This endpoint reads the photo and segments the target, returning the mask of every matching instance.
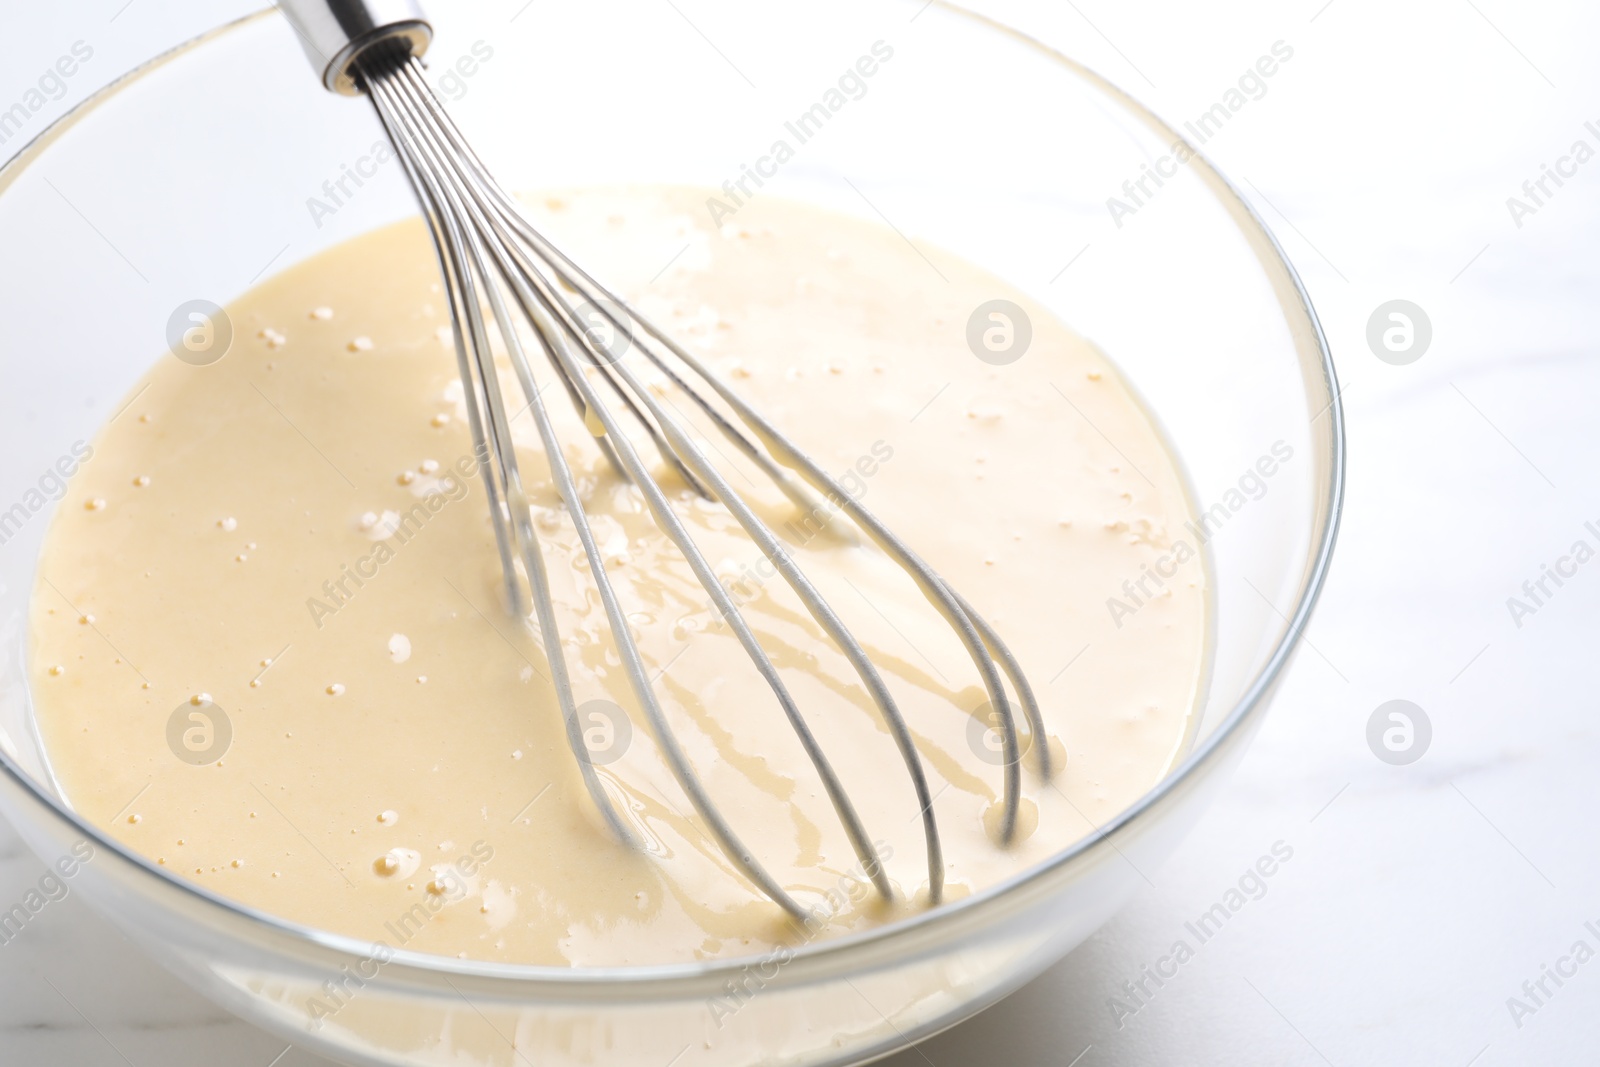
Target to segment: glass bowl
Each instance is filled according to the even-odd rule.
[[[321,90],[288,24],[270,9],[202,36],[128,74],[49,128],[0,169],[0,304],[7,386],[0,403],[0,711],[0,807],[46,863],[77,853],[72,886],[167,967],[228,1009],[296,1043],[348,1064],[820,1065],[865,1062],[952,1025],[1018,988],[1087,937],[1177,845],[1248,744],[1302,632],[1327,571],[1342,497],[1343,430],[1332,361],[1305,292],[1269,231],[1230,184],[1171,128],[1096,74],[1002,26],[928,0],[819,0],[785,12],[724,0],[697,2],[691,25],[672,5],[638,2],[538,6],[515,17],[439,1],[431,68],[461,124],[508,189],[658,181],[721,188],[835,86],[847,86],[846,103],[774,181],[781,194],[890,224],[979,264],[1049,308],[1107,352],[1162,424],[1196,491],[1213,581],[1213,663],[1189,754],[1138,802],[1063,854],[998,886],[899,924],[797,949],[790,958],[605,969],[499,965],[395,951],[375,961],[373,945],[279,920],[197,888],[116,844],[61,801],[31,721],[25,664],[27,602],[58,482],[50,472],[127,401],[127,390],[163,348],[172,310],[197,297],[224,304],[267,274],[416,209],[398,168],[374,161],[381,133],[368,106]],[[313,1023],[305,1005],[331,980],[350,994],[337,1016]],[[877,46],[893,51],[871,79],[839,80]],[[349,169],[358,173],[330,212],[311,208]],[[737,1012],[709,1010],[733,994]]]

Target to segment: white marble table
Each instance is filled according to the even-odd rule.
[[[1600,803],[1595,705],[1600,565],[1585,566],[1519,627],[1506,602],[1581,537],[1600,514],[1593,404],[1600,391],[1599,161],[1589,164],[1518,226],[1505,202],[1582,139],[1600,150],[1600,77],[1592,58],[1600,12],[1575,2],[1518,4],[1505,0],[1232,0],[1224,4],[1003,1],[978,5],[1085,59],[1172,117],[1204,111],[1275,40],[1291,44],[1296,57],[1208,149],[1252,194],[1303,272],[1339,359],[1351,440],[1348,507],[1333,579],[1303,651],[1249,757],[1200,828],[1128,908],[1068,959],[991,1012],[887,1062],[903,1067],[1201,1064],[1550,1064],[1600,1061],[1600,962],[1590,962],[1519,1019],[1507,1004],[1581,938],[1600,951],[1600,862],[1593,825]],[[324,1062],[229,1017],[168,977],[70,897],[0,953],[0,1064],[166,1067],[213,1064],[307,1067]],[[93,40],[105,75],[245,5],[194,0],[88,0],[8,12],[0,52],[0,101],[12,101],[75,38]],[[1135,999],[1125,990],[1278,840],[1294,858],[1172,978]],[[1377,705],[1401,697],[1424,707],[1435,731],[1427,756],[1410,766],[1387,766],[1367,748],[1365,724]],[[1434,325],[1431,350],[1409,367],[1381,363],[1365,343],[1368,315],[1395,297],[1423,306]],[[0,825],[0,900],[16,899],[43,869]],[[514,13],[523,0],[484,0]]]

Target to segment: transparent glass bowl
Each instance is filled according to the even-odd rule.
[[[667,4],[541,5],[510,25],[463,3],[435,3],[439,36],[429,57],[460,122],[508,189],[657,181],[719,187],[755,160],[879,41],[894,55],[782,172],[779,193],[892,224],[980,264],[1048,307],[1107,351],[1161,422],[1216,525],[1207,543],[1214,586],[1214,664],[1190,756],[1132,808],[1041,868],[910,922],[801,949],[779,967],[748,960],[623,969],[569,969],[470,962],[402,952],[374,967],[372,945],[283,922],[193,887],[107,839],[59,800],[31,722],[25,672],[26,606],[51,503],[35,494],[44,473],[113,414],[164,343],[167,318],[180,303],[199,297],[225,304],[263,275],[415,209],[399,169],[367,161],[381,134],[366,104],[322,92],[285,21],[270,10],[214,32],[134,71],[56,124],[0,169],[0,303],[6,384],[0,405],[0,707],[0,806],[38,855],[52,862],[86,839],[96,851],[72,885],[160,961],[225,1007],[293,1041],[350,1064],[597,1064],[619,1067],[855,1063],[885,1054],[971,1015],[1024,983],[1092,933],[1178,843],[1252,736],[1325,578],[1341,501],[1344,438],[1331,361],[1307,296],[1265,225],[1203,157],[1172,164],[1178,134],[1100,77],[1023,37],[948,6],[918,0],[812,0],[774,31],[765,6],[704,0],[691,27]],[[348,1006],[318,1027],[304,1005],[331,977],[355,991]],[[364,179],[330,216],[307,207],[350,167]],[[1114,221],[1106,201],[1154,169],[1137,210]],[[1249,475],[1278,442],[1293,452],[1267,480]],[[707,1011],[731,986],[745,990],[736,1014]]]

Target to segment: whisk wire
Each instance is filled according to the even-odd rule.
[[[851,665],[899,750],[916,794],[925,839],[930,902],[940,900],[945,868],[929,785],[910,729],[868,653],[770,529],[695,440],[678,410],[592,335],[595,324],[582,309],[597,313],[794,503],[814,514],[823,508],[814,493],[861,529],[908,574],[961,640],[983,681],[1001,738],[1004,763],[1002,842],[1014,839],[1021,799],[1020,734],[1002,676],[1011,683],[1027,719],[1041,774],[1047,781],[1053,770],[1037,701],[1014,655],[991,626],[907,545],[820,466],[690,352],[547,241],[494,180],[426,84],[419,58],[373,53],[359,60],[361,86],[369,96],[422,205],[445,281],[468,421],[504,574],[507,602],[519,618],[528,614],[514,562],[520,558],[571,747],[591,799],[619,839],[636,840],[604,789],[584,743],[542,553],[519,470],[483,308],[487,308],[531,411],[556,490],[577,532],[632,691],[679,786],[728,860],[785,911],[804,922],[809,916],[742,842],[710,797],[667,719],[619,601],[506,295],[508,290],[569,399],[609,463],[640,492],[656,523],[677,548],[775,697],[814,767],[857,856],[882,897],[893,898],[892,886],[848,793],[770,657],[651,473],[619,416],[596,390],[602,382],[687,487],[725,507]],[[670,356],[706,385],[734,415],[732,419],[670,362]]]
[[[461,202],[461,190],[446,182],[430,182],[432,192],[445,185],[445,198],[479,228],[465,227],[474,268],[484,280],[495,322],[530,400],[559,493],[567,504],[595,578],[630,684],[648,717],[677,780],[724,853],[767,895],[802,922],[808,914],[771,876],[732,830],[704,789],[660,709],[644,665],[619,604],[570,471],[542,403],[516,329],[493,283],[481,242],[488,240],[495,270],[519,297],[549,355],[574,383],[587,408],[604,421],[606,432],[616,439],[617,455],[631,479],[644,493],[657,520],[696,565],[703,585],[708,580],[720,591],[709,568],[634,449],[575,364],[566,340],[557,335],[523,276],[476,205]],[[591,795],[613,819],[614,811],[600,788],[576,722],[571,688],[542,568],[529,563],[530,574],[537,573],[534,591],[556,688],[569,724],[568,739],[592,786]],[[840,814],[863,859],[871,855],[866,833],[830,767],[823,772],[831,796],[842,799],[847,808]],[[417,153],[422,164],[441,167],[436,145],[430,144],[428,129],[406,130],[406,148]],[[478,349],[480,361],[489,353],[481,314],[469,301],[466,314],[470,344]],[[374,90],[385,103],[404,105],[404,100],[393,100],[384,79],[377,77]],[[492,365],[480,368],[481,384],[496,381]],[[747,649],[760,649],[747,627],[741,625]],[[891,893],[886,876],[879,873],[879,892]],[[768,661],[763,672],[774,683],[778,675]],[[525,558],[536,559],[537,547],[524,546]],[[463,228],[446,225],[444,234],[454,237]],[[792,700],[782,693],[787,709],[795,709]],[[812,737],[812,750],[821,755]],[[530,525],[525,536],[534,538]]]
[[[424,206],[451,305],[455,345],[469,424],[482,481],[485,486],[511,608],[520,616],[524,611],[510,551],[514,532],[533,591],[538,623],[569,743],[580,758],[580,771],[587,792],[614,834],[627,844],[636,845],[636,838],[607,796],[587,755],[560,644],[540,548],[526,517],[530,516],[498,391],[487,336],[478,306],[471,265],[487,278],[477,238],[462,228],[451,210],[451,192],[432,174],[419,166],[411,150],[418,149],[411,131],[393,121],[385,105],[394,103],[383,79],[370,79],[370,90],[379,114]],[[542,430],[546,421],[536,389],[527,394]],[[502,313],[504,305],[492,286],[487,286],[491,303]],[[484,409],[489,410],[492,436],[485,429]],[[471,374],[472,360],[477,362],[479,374]],[[556,478],[568,473],[563,462]],[[561,460],[559,449],[551,454]]]
[[[451,146],[459,153],[514,227],[554,268],[559,278],[588,299],[617,329],[635,335],[628,322],[610,309],[616,306],[654,341],[661,344],[711,387],[766,444],[766,450],[756,444],[646,344],[638,346],[642,353],[709,418],[719,431],[764,471],[798,505],[810,513],[817,503],[780,464],[799,469],[812,489],[844,504],[843,509],[874,538],[881,548],[912,574],[924,592],[951,624],[961,628],[959,617],[964,614],[982,640],[981,645],[963,632],[964,643],[982,675],[993,705],[1003,719],[1010,717],[1006,694],[986,662],[989,654],[999,661],[1023,705],[1034,738],[1046,735],[1038,703],[1019,663],[999,635],[902,540],[861,505],[833,478],[708,367],[619,295],[609,290],[528,223],[512,199],[493,181],[482,162],[414,68],[406,72],[436,118]],[[1054,775],[1048,746],[1040,745],[1037,759],[1041,777],[1047,781]],[[1001,733],[1015,737],[1015,727],[1005,722]],[[1008,766],[1019,762],[1012,751],[1005,760]]]

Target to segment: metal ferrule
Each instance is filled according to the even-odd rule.
[[[276,0],[279,7],[296,30],[307,55],[326,89],[344,95],[360,95],[356,64],[358,58],[375,47],[405,47],[413,56],[423,56],[432,40],[433,30],[420,5],[414,0]]]

